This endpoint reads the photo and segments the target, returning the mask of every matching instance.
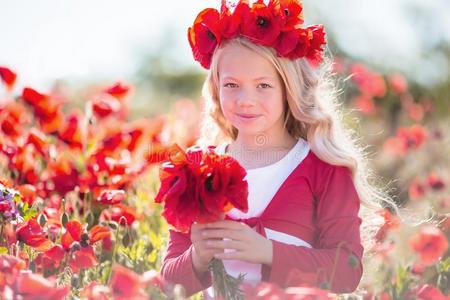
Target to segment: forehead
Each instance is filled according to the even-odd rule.
[[[261,79],[263,78],[276,80],[278,77],[278,73],[274,65],[268,60],[260,54],[241,45],[227,45],[222,50],[221,56],[219,57],[218,68],[219,80],[227,77],[231,77],[244,80],[247,79],[251,80],[254,79]]]

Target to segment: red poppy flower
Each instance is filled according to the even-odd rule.
[[[449,245],[446,236],[438,228],[431,226],[426,226],[421,231],[412,236],[409,240],[409,244],[412,249],[418,254],[420,258],[422,263],[426,265],[430,265],[434,263],[439,260],[442,255],[447,251]]]
[[[93,281],[87,285],[81,292],[81,296],[85,299],[90,300],[110,300],[111,298],[111,291],[109,287],[102,285],[99,284],[95,281]]]
[[[124,138],[123,133],[120,129],[115,129],[108,133],[102,141],[101,145],[101,150],[102,154],[107,155],[112,153],[116,150],[120,148],[126,143],[126,139]]]
[[[297,28],[304,23],[303,12],[303,8],[301,4],[298,0],[279,0],[279,5],[280,13],[282,17],[282,31],[289,31],[293,30]]]
[[[308,35],[310,38],[309,47],[306,56],[309,61],[314,67],[320,64],[323,60],[323,53],[322,46],[326,44],[325,33],[323,25],[315,25],[307,27]]]
[[[121,104],[119,100],[115,97],[114,97],[109,94],[100,94],[95,97],[95,98],[92,103],[92,109],[97,118],[102,119],[107,117],[116,112],[118,112],[121,108]]]
[[[22,271],[15,276],[15,279],[13,289],[15,295],[15,299],[29,299],[42,300],[46,299],[63,300],[68,294],[70,290],[69,286],[60,287],[56,287],[55,282],[45,278],[40,275],[29,272]]]
[[[47,152],[48,144],[48,140],[45,134],[43,133],[39,130],[35,128],[31,128],[28,134],[27,143],[32,144],[35,148],[43,157],[47,157],[48,156]]]
[[[113,273],[110,286],[113,294],[115,298],[119,297],[122,299],[131,299],[129,298],[138,299],[147,299],[146,295],[143,289],[144,287],[140,275],[120,265],[116,264],[113,267]]]
[[[16,81],[17,75],[17,74],[8,68],[6,67],[0,66],[0,77],[6,86],[6,87],[8,90],[12,90]]]
[[[65,230],[61,237],[61,244],[67,251],[71,248],[74,242],[79,242],[82,247],[86,247],[90,244],[93,244],[98,241],[105,238],[110,236],[110,230],[106,227],[99,225],[94,226],[88,233],[86,233],[81,223],[75,220],[70,220],[72,221],[68,221],[65,227]]]
[[[417,200],[424,196],[425,194],[425,187],[422,182],[418,179],[414,179],[409,186],[408,193],[409,191],[409,196],[411,200]]]
[[[377,110],[374,100],[371,95],[364,94],[362,94],[354,98],[355,104],[355,105],[363,114],[370,115],[374,115]]]
[[[412,103],[405,108],[408,115],[413,121],[422,121],[425,115],[425,111],[422,105],[418,103]]]
[[[46,94],[39,93],[39,92],[31,88],[25,87],[22,93],[22,99],[28,104],[34,108],[36,107],[40,107],[48,103],[50,96]]]
[[[86,247],[81,247],[79,250],[71,252],[71,255],[69,261],[69,265],[73,272],[77,273],[79,270],[84,269],[90,268],[95,266],[98,264],[96,256],[94,250],[92,246],[88,246]]]
[[[302,34],[306,36],[306,32],[305,32],[301,30],[289,30],[291,31],[281,32],[277,42],[275,46],[276,51],[279,56],[287,56],[294,51]]]
[[[402,94],[406,92],[408,87],[408,85],[406,79],[403,75],[399,74],[394,74],[390,75],[388,80],[391,87],[395,94]]]
[[[97,199],[98,202],[105,204],[116,204],[120,203],[124,200],[126,196],[125,191],[121,190],[104,190]]]
[[[418,124],[417,124],[407,128],[399,128],[397,132],[397,138],[401,139],[407,148],[408,149],[416,149],[420,147],[425,141],[427,137],[427,132],[425,128]]]
[[[81,128],[82,124],[83,117],[80,112],[74,111],[66,117],[64,125],[60,130],[58,135],[60,139],[69,145],[73,149],[83,149],[83,133]]]
[[[38,251],[46,251],[52,247],[52,242],[46,238],[46,234],[43,230],[41,226],[39,225],[35,219],[31,219],[26,222],[19,224],[16,230],[16,235],[17,239],[34,248]]]
[[[188,38],[194,57],[194,59],[200,62],[202,66],[208,69],[210,66],[210,61],[214,50],[221,40],[219,25],[219,13],[216,9],[208,8],[200,12],[196,18],[193,27],[188,28]]]
[[[139,144],[142,139],[144,131],[144,129],[142,128],[133,128],[124,133],[126,134],[125,135],[130,137],[130,141],[128,145],[127,144],[127,149],[131,152],[132,152],[137,149]]]
[[[1,129],[5,135],[11,137],[9,138],[15,139],[19,136],[21,135],[23,130],[21,126],[10,114],[6,113],[0,119],[1,126],[0,124]]]
[[[53,269],[58,268],[59,264],[63,258],[65,254],[65,252],[62,246],[60,245],[54,245],[54,246],[45,252],[41,253],[39,253],[35,260],[36,265],[42,269],[43,270],[49,270]]]
[[[386,90],[386,84],[382,76],[375,72],[368,70],[363,64],[357,63],[352,65],[350,71],[352,75],[352,79],[360,89],[361,93],[367,94],[372,96],[381,97],[385,96]]]
[[[298,37],[297,40],[294,50],[290,52],[286,55],[287,58],[292,59],[296,59],[300,57],[305,57],[308,53],[310,46],[311,38],[311,34],[308,30],[301,28],[294,30]]]
[[[17,257],[5,254],[1,254],[3,255],[0,255],[0,272],[7,273],[12,273],[16,271],[22,270],[26,268],[26,262],[22,260]]]
[[[48,95],[40,93],[33,89],[28,87],[23,89],[22,95],[22,99],[33,108],[35,115],[39,122],[42,130],[45,132],[55,132],[60,128],[62,120],[62,114],[60,110],[61,103],[52,98]]]
[[[445,188],[445,183],[442,178],[441,178],[435,173],[433,172],[429,174],[427,180],[429,186],[434,190],[439,191]]]
[[[248,15],[242,19],[241,27],[242,35],[246,37],[254,43],[266,46],[272,46],[277,39],[281,31],[283,22],[282,15],[276,13],[275,4],[272,0],[267,6],[262,0],[259,0],[253,4]]]
[[[120,82],[116,82],[116,83],[109,87],[105,89],[105,92],[110,95],[120,100],[124,98],[125,98],[126,95],[128,95],[131,89],[130,86]]]
[[[17,190],[20,192],[23,202],[28,203],[28,205],[31,207],[33,205],[36,195],[37,190],[36,187],[30,184],[24,184],[19,186],[18,185]]]
[[[83,232],[83,228],[81,224],[77,221],[73,220],[67,222],[65,228],[64,232],[61,237],[61,245],[65,248],[63,249],[69,250],[73,243],[81,241],[81,236]]]
[[[396,136],[388,139],[385,143],[384,147],[386,150],[398,155],[405,155],[411,150],[420,148],[425,142],[428,136],[427,130],[422,126],[418,124],[409,127],[399,128],[397,131]]]
[[[177,146],[172,151],[168,161],[161,166],[160,173],[161,186],[155,199],[156,203],[164,203],[164,209],[162,214],[168,222],[178,230],[186,233],[194,221],[203,223],[218,220],[223,213],[234,207],[244,211],[248,209],[247,203],[248,189],[247,182],[243,179],[246,173],[236,160],[227,155],[219,156],[211,149],[205,152],[196,147],[191,147],[185,152]]]
[[[250,11],[250,8],[247,1],[239,1],[232,13],[227,5],[225,0],[222,0],[219,23],[220,33],[221,36],[226,39],[230,39],[236,37],[240,32],[241,20],[246,18],[246,17]]]
[[[90,243],[93,244],[97,242],[98,241],[106,239],[111,237],[111,232],[109,228],[104,226],[98,225],[96,225],[90,229],[89,234],[88,233]]]
[[[65,196],[66,193],[73,190],[78,184],[79,178],[79,174],[76,168],[72,159],[68,155],[63,153],[57,157],[55,161],[51,161],[48,166],[48,169],[50,173],[50,177],[54,185],[54,190],[58,192],[61,196]]]
[[[104,211],[106,214],[107,218],[121,224],[119,225],[127,225],[129,226],[131,225],[137,220],[141,218],[141,216],[137,214],[135,208],[121,204],[117,204],[111,208],[109,212]],[[122,217],[124,217],[127,223],[125,224],[121,222],[120,222]]]
[[[375,236],[375,238],[378,242],[382,242],[386,237],[387,234],[390,230],[398,228],[400,226],[400,222],[397,216],[393,215],[390,211],[386,209],[383,209],[376,213],[384,218],[384,223],[378,230]]]

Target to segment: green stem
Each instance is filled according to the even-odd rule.
[[[244,276],[239,274],[239,278],[235,278],[227,274],[224,266],[222,260],[214,258],[210,261],[209,268],[212,273],[213,286],[214,290],[214,295],[215,299],[234,300],[241,300],[245,299],[245,295],[243,293],[240,289],[240,284],[242,283]]]
[[[0,246],[4,245],[3,244],[3,239],[4,241],[3,234],[4,228],[4,224],[2,221],[0,229]]]
[[[112,255],[111,261],[111,265],[107,278],[106,285],[109,285],[111,279],[112,273],[112,269],[115,262],[115,258],[118,245],[119,241],[120,223],[117,227],[115,235],[115,242]]]

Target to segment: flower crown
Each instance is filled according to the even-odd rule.
[[[306,57],[314,67],[320,64],[323,59],[323,52],[322,45],[326,45],[325,33],[323,25],[314,25],[303,28],[303,7],[299,0],[270,0],[266,6],[263,0],[259,0],[250,5],[248,0],[242,0],[235,4],[227,5],[227,1],[222,0],[220,12],[212,8],[207,8],[201,11],[196,18],[193,26],[188,29],[188,38],[194,57],[204,68],[209,69],[214,50],[223,40],[235,38],[240,35],[248,38],[251,42],[276,49],[277,56],[292,59]]]

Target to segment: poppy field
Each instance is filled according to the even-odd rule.
[[[160,185],[159,171],[161,163],[168,160],[176,144],[182,148],[193,146],[198,138],[201,107],[201,99],[180,99],[163,114],[144,118],[133,118],[130,113],[135,88],[131,83],[115,82],[91,89],[85,100],[74,105],[71,95],[57,89],[42,91],[31,87],[17,88],[21,76],[8,66],[0,66],[0,253],[0,299],[184,299],[183,287],[165,281],[158,274],[165,251],[169,226],[161,215],[163,207],[155,201]],[[448,216],[450,209],[450,108],[446,93],[433,93],[409,82],[402,74],[381,74],[362,64],[336,58],[334,68],[337,75],[345,79],[341,98],[348,126],[355,130],[369,148],[371,166],[400,208],[399,216],[387,208],[377,212],[382,222],[374,236],[373,246],[366,249],[367,267],[359,288],[354,294],[336,295],[320,288],[302,285],[293,273],[291,286],[284,289],[269,283],[262,283],[256,287],[243,286],[247,299],[413,299],[432,300],[449,299],[450,285],[450,266],[449,249],[450,223]]]

